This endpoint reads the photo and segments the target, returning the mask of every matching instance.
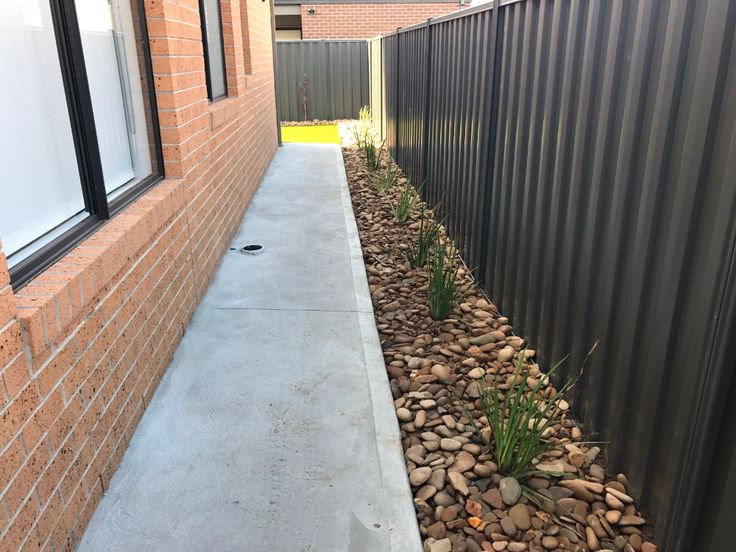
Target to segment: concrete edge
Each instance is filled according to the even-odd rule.
[[[357,311],[362,339],[364,357],[375,422],[376,446],[384,494],[389,510],[389,533],[392,552],[418,552],[422,550],[421,538],[405,463],[398,421],[396,417],[378,333],[375,324],[374,314],[357,226],[353,210],[341,148],[335,145],[342,203],[348,238]]]

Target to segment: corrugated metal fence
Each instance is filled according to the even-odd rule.
[[[318,41],[277,42],[277,75],[279,91],[279,116],[282,121],[296,121],[318,119],[328,120],[357,118],[360,108],[369,102],[368,47],[365,40],[322,40]]]
[[[596,339],[602,342],[577,389],[575,410],[607,442],[609,467],[629,473],[632,489],[655,517],[662,551],[729,550],[728,515],[736,507],[735,433],[723,412],[736,412],[731,385],[736,356],[736,40],[736,3],[720,0],[657,1],[507,0],[440,18],[370,41],[373,110],[393,157],[423,188],[429,202],[441,204],[449,229],[490,296],[548,361],[571,353],[570,367],[577,368]]]

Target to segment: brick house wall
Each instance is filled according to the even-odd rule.
[[[301,4],[302,39],[345,39],[368,38],[394,30],[398,27],[405,27],[419,23],[431,17],[437,17],[460,9],[460,3],[387,3]],[[314,10],[317,14],[309,15],[309,10]]]
[[[0,550],[70,550],[76,546],[115,469],[170,359],[277,146],[269,3],[258,0],[221,0],[229,98],[210,104],[207,99],[198,0],[145,0],[165,164],[165,178],[74,249],[16,293],[10,285],[6,260],[0,244],[0,485]]]

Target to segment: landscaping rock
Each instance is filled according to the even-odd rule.
[[[440,442],[440,446],[442,450],[449,451],[457,451],[462,447],[462,443],[454,439],[448,438],[443,438]]]
[[[474,345],[481,346],[486,344],[493,343],[496,341],[495,337],[490,333],[486,333],[488,334],[483,334],[479,336],[471,338],[469,341],[469,343]]]
[[[437,469],[432,472],[431,478],[430,476],[428,483],[438,489],[444,488],[445,484],[446,476],[446,469]]]
[[[531,517],[528,508],[523,504],[515,504],[509,511],[509,516],[514,522],[517,528],[523,531],[528,530],[531,526]]]
[[[440,540],[445,538],[447,533],[446,526],[442,521],[438,521],[428,526],[426,532],[428,536],[435,539]]]
[[[467,375],[471,378],[477,380],[482,378],[485,373],[485,372],[482,368],[476,367],[469,371]]]
[[[411,484],[416,487],[423,485],[429,479],[432,474],[431,468],[427,467],[420,467],[410,472],[409,479]]]
[[[504,503],[502,499],[501,494],[499,490],[494,488],[495,489],[490,489],[481,495],[482,500],[491,507],[495,509],[500,509],[504,507]]]
[[[512,537],[516,534],[517,528],[512,518],[510,517],[505,517],[500,520],[501,527],[503,531],[507,536]]]
[[[498,352],[497,357],[498,362],[507,362],[511,360],[514,356],[515,352],[514,348],[510,346],[506,346]]]
[[[456,454],[454,463],[450,467],[448,471],[451,472],[458,472],[462,473],[467,471],[473,468],[476,462],[474,456],[467,451],[463,450]]]
[[[643,525],[647,522],[644,518],[634,515],[624,515],[619,519],[618,525],[622,527],[627,526],[638,526]]]
[[[446,477],[448,478],[452,487],[462,495],[467,497],[468,493],[467,479],[460,473],[456,472],[449,472]]]
[[[459,511],[458,507],[455,504],[444,509],[441,515],[441,521],[446,522],[452,521],[457,518]]]
[[[413,416],[410,410],[406,408],[398,408],[396,411],[398,419],[402,422],[408,422],[412,421],[413,417]]]
[[[555,398],[556,389],[534,360],[536,352],[514,333],[509,321],[482,294],[459,259],[453,259],[463,297],[445,320],[432,320],[427,303],[428,267],[409,267],[406,254],[417,240],[421,209],[414,210],[406,224],[398,224],[391,210],[406,181],[402,175],[396,187],[379,194],[359,152],[347,147],[343,151],[350,190],[391,391],[398,420],[418,520],[424,540],[424,552],[522,552],[606,550],[612,552],[657,552],[656,546],[640,536],[649,534],[645,519],[637,509],[625,475],[608,476],[599,459],[601,448],[582,442],[584,433],[570,415],[570,406],[564,398]],[[541,400],[553,400],[562,417],[543,434],[555,447],[535,460],[535,469],[545,473],[520,481],[537,492],[539,506],[522,497],[519,481],[500,475],[494,457],[491,430],[479,404],[480,383],[483,379],[491,392],[499,391],[501,400],[514,380],[517,359],[521,360],[520,370],[528,374],[526,393],[531,393],[539,384]]]
[[[605,477],[605,473],[602,467],[596,464],[591,464],[588,469],[590,476],[598,480],[603,480]]]
[[[518,481],[511,477],[507,477],[500,480],[499,485],[499,490],[503,502],[508,505],[512,506],[517,503],[521,495],[521,487]]]
[[[431,374],[437,377],[439,382],[443,382],[447,381],[450,376],[450,368],[444,365],[436,364],[431,368]]]
[[[444,538],[439,540],[429,539],[424,543],[423,552],[453,552],[452,548],[452,544],[449,538]]]
[[[437,489],[431,485],[424,485],[417,490],[415,496],[420,499],[426,501],[433,497],[437,493]]]

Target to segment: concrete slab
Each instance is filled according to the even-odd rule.
[[[231,253],[217,274],[204,300],[207,306],[225,308],[274,308],[355,311],[356,304],[341,188],[337,183],[338,167],[333,149],[339,147],[296,144],[287,144],[276,158],[269,174],[250,207],[244,223],[233,240],[234,247],[256,243],[264,246],[264,253],[253,256]],[[284,155],[290,155],[288,162],[283,162]]]
[[[421,546],[395,418],[373,317],[364,266],[338,146],[290,144],[278,152],[233,242],[233,248],[248,243],[264,244],[264,253],[252,256],[229,252],[194,317],[79,547],[83,551],[207,551],[330,552],[419,551]]]

